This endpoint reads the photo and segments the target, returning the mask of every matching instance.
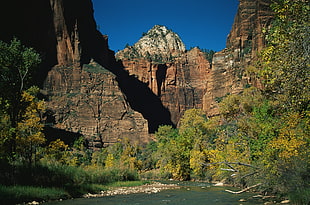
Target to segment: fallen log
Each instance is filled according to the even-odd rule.
[[[258,186],[262,185],[262,183],[258,183],[258,184],[248,187],[240,191],[234,192],[236,191],[226,190],[224,191],[234,194],[240,194],[249,190]]]

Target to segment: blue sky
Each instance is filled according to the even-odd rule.
[[[110,49],[116,52],[123,49],[127,43],[131,46],[140,39],[143,32],[146,32],[155,25],[164,25],[171,29],[179,35],[184,43],[187,49],[197,46],[201,48],[211,49],[217,51],[222,50],[225,46],[227,36],[230,31],[237,9],[239,0],[151,0],[93,0],[95,18],[100,31],[109,36],[109,43]]]

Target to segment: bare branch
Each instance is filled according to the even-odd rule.
[[[242,179],[246,177],[251,176],[258,173],[257,171],[250,173],[243,176],[240,178]]]
[[[235,170],[237,170],[230,165],[233,164],[245,166],[257,169],[261,169],[257,167],[250,164],[247,164],[239,162],[216,162],[214,163],[206,163],[208,164],[202,163],[202,164],[206,166],[209,166],[217,164],[225,164],[231,168]]]
[[[240,194],[249,190],[258,186],[262,185],[262,183],[258,183],[258,184],[248,187],[240,191],[235,192],[230,190],[224,190],[227,192],[234,194]]]
[[[235,172],[239,172],[234,169],[227,169],[221,168],[222,171],[228,171]]]

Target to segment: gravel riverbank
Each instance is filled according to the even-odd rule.
[[[101,192],[97,194],[93,194],[89,193],[84,195],[83,197],[86,198],[99,197],[108,196],[121,195],[125,195],[139,193],[145,193],[149,194],[153,193],[157,193],[163,190],[172,189],[176,189],[180,188],[180,187],[174,184],[164,184],[157,182],[153,182],[153,183],[140,186],[130,187],[120,187],[106,191],[101,191]]]

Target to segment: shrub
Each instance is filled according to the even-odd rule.
[[[3,204],[14,204],[23,202],[34,201],[53,200],[61,198],[63,199],[65,198],[69,198],[69,194],[63,190],[62,189],[52,188],[33,187],[31,186],[6,186],[0,185],[0,203]]]

